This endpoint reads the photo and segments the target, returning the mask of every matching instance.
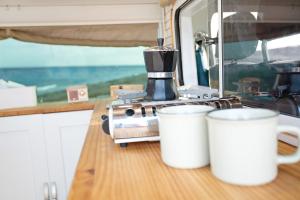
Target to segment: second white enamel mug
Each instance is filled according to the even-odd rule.
[[[218,178],[229,183],[243,185],[258,185],[270,182],[276,178],[279,164],[286,164],[298,162],[300,159],[300,147],[293,155],[278,155],[277,148],[277,135],[281,132],[287,132],[300,137],[300,129],[293,126],[282,126],[278,125],[278,113],[271,110],[263,109],[240,109],[235,109],[221,110],[210,112],[207,116],[208,123],[211,166],[212,173]]]

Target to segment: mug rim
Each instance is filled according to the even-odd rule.
[[[189,116],[187,115],[191,116],[193,115],[208,114],[206,113],[211,112],[215,110],[215,108],[211,106],[205,105],[180,105],[176,106],[173,106],[161,108],[162,109],[157,110],[158,115],[161,115],[176,116],[184,115]],[[207,108],[206,110],[190,112],[177,112],[179,113],[171,112],[163,112],[164,109],[173,108],[175,107],[187,107],[185,108],[190,107],[204,107],[202,108],[206,107]]]
[[[222,121],[252,121],[259,120],[270,119],[279,116],[280,112],[278,111],[273,110],[269,109],[261,108],[231,108],[233,109],[217,110],[213,110],[208,112],[206,116],[207,119],[210,119]],[[266,116],[251,118],[247,118],[233,119],[222,117],[215,116],[211,116],[212,113],[217,112],[221,112],[233,110],[248,110],[246,109],[251,110],[264,111],[268,111],[272,113],[268,116]]]

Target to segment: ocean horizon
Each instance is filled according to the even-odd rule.
[[[63,90],[69,86],[83,84],[94,84],[102,82],[107,82],[113,80],[121,79],[127,77],[138,75],[146,73],[145,65],[129,65],[117,66],[65,66],[61,67],[57,66],[47,67],[18,67],[0,68],[0,79],[3,79],[7,81],[12,81],[28,86],[36,86],[39,94],[43,94]]]

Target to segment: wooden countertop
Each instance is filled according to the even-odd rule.
[[[95,102],[82,102],[78,103],[69,103],[53,104],[41,105],[33,107],[16,108],[10,109],[4,109],[0,110],[0,117],[17,116],[22,115],[41,114],[53,113],[62,112],[78,111],[83,110],[93,110],[95,106]]]
[[[280,199],[284,200],[293,199],[300,199],[300,163],[291,165],[280,165],[277,179],[271,183],[266,185],[251,187],[229,185],[213,177],[208,167],[191,170],[185,170],[175,169],[167,166],[162,162],[158,142],[152,142],[129,144],[127,148],[121,149],[118,145],[114,144],[110,137],[102,132],[99,119],[101,114],[105,112],[105,103],[100,103],[96,105],[82,153],[68,198],[70,200],[112,200],[116,199],[129,200],[157,200],[162,199],[166,200],[183,199],[191,200],[208,199],[232,199],[237,200]],[[279,142],[279,151],[284,154],[292,152],[294,148],[286,144]]]

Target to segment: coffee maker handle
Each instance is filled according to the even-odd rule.
[[[296,152],[290,155],[278,155],[277,162],[279,164],[290,164],[295,163],[300,161],[300,146],[298,142],[298,146]],[[278,133],[282,133],[285,132],[294,135],[298,137],[298,140],[300,140],[300,128],[294,126],[284,125],[279,125],[277,129]]]

